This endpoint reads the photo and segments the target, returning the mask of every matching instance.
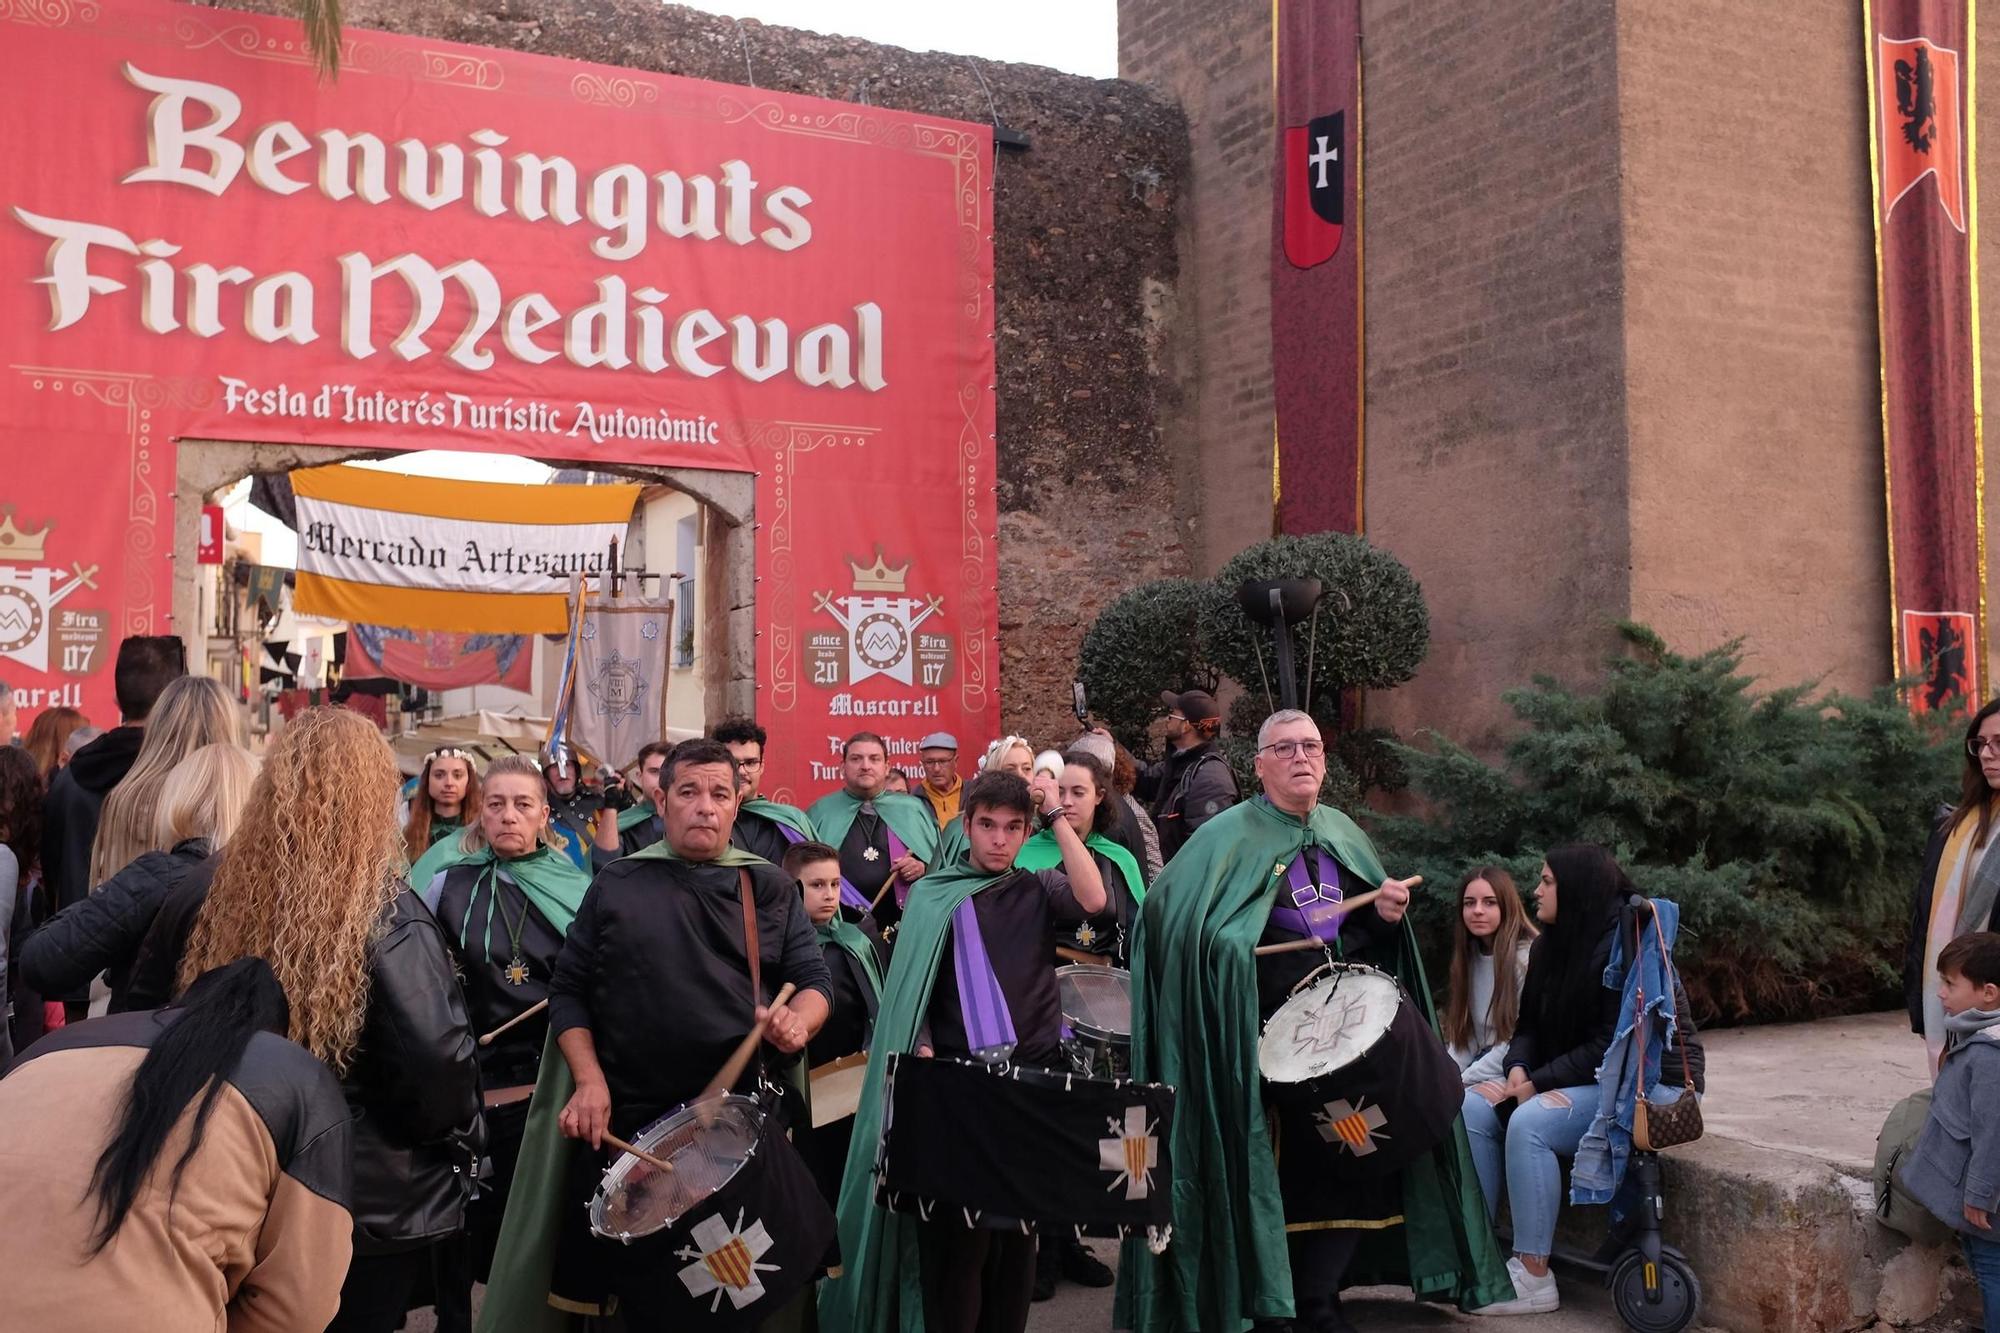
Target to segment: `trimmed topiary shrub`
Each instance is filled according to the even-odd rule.
[[[1125,593],[1106,606],[1084,636],[1079,655],[1078,677],[1085,685],[1090,711],[1134,754],[1145,753],[1147,727],[1162,711],[1159,696],[1163,690],[1188,688],[1217,689],[1222,674],[1213,657],[1209,638],[1224,609],[1213,584],[1185,579],[1166,579],[1144,584]]]

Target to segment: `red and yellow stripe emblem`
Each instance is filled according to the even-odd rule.
[[[703,1263],[711,1275],[720,1283],[740,1290],[748,1287],[753,1279],[752,1256],[739,1235],[703,1256]]]

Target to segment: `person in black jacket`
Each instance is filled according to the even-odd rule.
[[[122,724],[82,748],[51,781],[45,804],[44,878],[59,909],[82,899],[91,888],[88,874],[99,814],[106,795],[125,777],[137,757],[144,737],[144,724],[168,683],[186,674],[184,646],[176,636],[132,636],[121,641],[114,671],[114,687]]]
[[[443,931],[401,878],[402,844],[393,809],[401,778],[392,752],[368,719],[340,707],[306,709],[289,723],[266,758],[238,830],[223,853],[190,873],[162,907],[154,932],[166,936],[165,953],[187,922],[177,971],[181,982],[241,957],[259,956],[272,966],[291,1003],[289,1035],[335,1070],[353,1116],[354,1152],[353,1257],[330,1330],[388,1333],[397,1327],[432,1268],[435,1247],[461,1233],[482,1145],[481,1097],[474,1039]]]
[[[1170,754],[1139,771],[1134,792],[1149,804],[1149,814],[1156,825],[1163,859],[1169,861],[1201,825],[1241,799],[1236,780],[1218,742],[1222,716],[1216,700],[1207,691],[1191,690],[1180,693],[1168,691],[1160,697],[1168,710],[1166,733]]]
[[[1617,1030],[1624,998],[1622,988],[1605,984],[1614,942],[1639,894],[1608,849],[1583,844],[1549,851],[1535,890],[1535,911],[1544,931],[1532,946],[1516,1027],[1505,1058],[1506,1080],[1478,1085],[1465,1097],[1464,1116],[1475,1164],[1491,1212],[1497,1212],[1503,1166],[1516,1255],[1508,1262],[1518,1297],[1477,1311],[1488,1315],[1545,1314],[1559,1308],[1557,1288],[1548,1266],[1561,1200],[1560,1158],[1574,1155],[1601,1104],[1596,1072]],[[1671,1072],[1663,1060],[1661,1085],[1680,1084],[1682,1067],[1675,1058]],[[1652,1089],[1655,1100],[1672,1100],[1673,1085]]]
[[[159,789],[153,842],[156,849],[142,853],[86,898],[62,910],[27,938],[19,960],[28,984],[47,994],[83,991],[100,972],[106,973],[111,991],[111,1013],[160,1006],[172,996],[171,975],[145,989],[134,1004],[130,989],[133,967],[162,903],[193,867],[207,860],[233,833],[256,776],[258,762],[240,746],[218,742],[200,748],[176,765]]]

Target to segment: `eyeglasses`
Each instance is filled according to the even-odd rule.
[[[752,768],[760,769],[764,766],[764,762],[761,757],[758,758],[738,759],[738,767],[747,769]]]
[[[1281,741],[1272,743],[1262,748],[1259,753],[1268,753],[1280,760],[1287,760],[1299,755],[1303,755],[1308,758],[1318,758],[1324,754],[1324,743],[1320,740],[1303,740],[1301,741]]]
[[[2000,754],[2000,738],[1977,738],[1966,742],[1965,750],[1971,757],[1978,758],[1987,753],[1993,753]]]

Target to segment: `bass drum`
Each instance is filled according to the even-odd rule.
[[[1417,1007],[1392,976],[1375,968],[1357,964],[1333,964],[1306,980],[1266,1023],[1259,1042],[1259,1065],[1268,1097],[1285,1123],[1311,1129],[1286,1138],[1284,1152],[1309,1154],[1314,1173],[1334,1182],[1383,1179],[1433,1150],[1449,1136],[1461,1110],[1462,1091],[1458,1067]]]

